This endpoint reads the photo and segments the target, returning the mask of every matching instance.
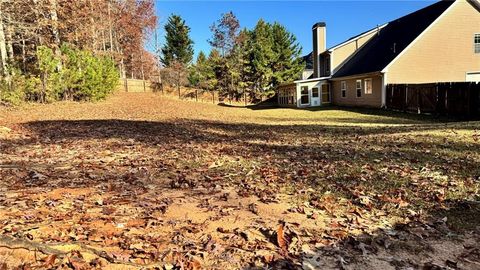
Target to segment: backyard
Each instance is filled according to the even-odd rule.
[[[186,101],[151,93],[118,93],[104,101],[93,103],[59,102],[47,105],[31,104],[16,108],[0,108],[0,269],[266,269],[466,269],[480,269],[480,122],[462,122],[376,110],[335,108],[304,110],[238,106]]]

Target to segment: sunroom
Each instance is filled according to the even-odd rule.
[[[331,95],[330,84],[327,78],[316,78],[312,79],[298,81],[295,81],[296,87],[297,98],[297,102],[296,106],[299,108],[311,107],[315,107],[327,105],[331,103]]]

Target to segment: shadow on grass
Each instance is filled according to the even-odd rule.
[[[111,119],[107,120],[67,120],[33,121],[22,125],[34,136],[15,140],[0,140],[0,151],[5,155],[18,155],[17,149],[28,148],[33,152],[51,148],[57,149],[59,156],[62,150],[81,150],[94,153],[104,150],[115,151],[125,149],[131,149],[145,155],[152,152],[142,152],[147,148],[158,149],[158,156],[162,157],[170,151],[175,152],[173,157],[178,164],[183,158],[188,165],[191,152],[203,155],[206,148],[218,158],[227,156],[253,161],[261,168],[265,168],[267,173],[276,172],[278,183],[292,185],[298,189],[313,188],[317,193],[329,192],[352,201],[357,199],[357,191],[393,196],[412,196],[411,204],[427,201],[431,204],[425,208],[426,215],[435,220],[447,216],[447,224],[456,230],[471,230],[478,226],[479,208],[466,200],[449,201],[446,209],[441,202],[433,204],[435,191],[439,188],[434,177],[425,176],[422,183],[413,182],[410,175],[400,176],[406,172],[418,172],[425,168],[429,169],[443,176],[458,176],[467,186],[480,179],[479,144],[469,144],[460,140],[443,143],[439,140],[423,141],[415,136],[404,138],[399,135],[407,132],[444,130],[445,125],[432,123],[389,127],[348,127],[325,125],[287,125],[228,123],[200,120],[182,120],[174,122],[132,121]],[[384,244],[378,238],[386,234],[382,230],[371,234],[357,235],[350,233],[346,239],[336,242],[336,245],[350,251],[350,255],[326,249],[315,252],[323,252],[325,256],[339,255],[348,260],[363,256],[358,243],[365,242],[372,246]],[[387,236],[400,243],[404,237],[411,237],[408,244],[413,255],[427,248],[420,239],[409,231],[410,226],[423,226],[423,224],[397,224],[405,232],[397,236]],[[272,264],[277,269],[290,269],[295,261],[283,258]],[[146,165],[149,159],[148,155],[138,163],[128,159],[128,166],[163,166],[161,162]],[[430,232],[442,241],[453,241],[446,233],[434,227]],[[176,174],[190,173],[191,167],[182,165],[178,167],[165,167]],[[478,123],[467,122],[458,124],[465,130],[478,130]],[[114,171],[111,178],[121,182],[130,179]],[[235,183],[238,188],[242,187],[246,175],[240,175]],[[406,262],[405,267],[422,267],[419,262]],[[73,164],[79,172],[84,169],[82,163],[89,163],[88,158],[80,164]],[[201,164],[205,175],[210,173],[207,162]],[[145,148],[136,148],[132,141],[142,144]],[[83,185],[78,180],[70,185]],[[226,168],[225,174],[231,174],[230,168]],[[208,178],[218,178],[218,172]],[[256,181],[268,181],[260,176]],[[399,250],[392,250],[390,255],[395,255]],[[102,183],[104,179],[93,180]],[[383,207],[379,201],[378,209]],[[53,165],[45,163],[45,167]],[[417,208],[423,207],[418,203]]]
[[[226,123],[202,120],[182,120],[174,122],[131,121],[110,119],[112,120],[66,120],[38,121],[26,123],[22,125],[36,136],[18,141],[1,140],[0,151],[14,151],[18,144],[23,145],[35,144],[39,141],[51,144],[80,141],[92,139],[96,140],[121,139],[124,143],[131,138],[147,146],[164,145],[180,149],[185,145],[199,145],[206,144],[221,147],[226,155],[241,156],[247,159],[257,159],[269,155],[274,159],[285,160],[292,164],[304,164],[305,160],[329,163],[333,162],[367,164],[405,164],[417,168],[433,166],[447,174],[452,174],[448,170],[454,169],[456,173],[461,175],[480,174],[479,161],[474,157],[480,153],[479,143],[468,143],[461,141],[445,141],[440,137],[431,136],[421,140],[414,137],[405,137],[408,132],[444,131],[445,126],[440,124],[376,127],[362,127],[319,125],[270,125],[239,123]],[[479,130],[478,123],[466,122],[460,127],[465,130]]]
[[[328,245],[318,247],[311,251],[305,253],[302,258],[281,257],[269,263],[269,267],[276,269],[427,269],[431,270],[464,269],[479,269],[480,263],[480,235],[480,208],[477,202],[458,200],[450,203],[441,210],[436,208],[427,214],[422,221],[415,220],[395,223],[391,228],[379,229],[370,233],[354,234],[348,234],[345,238],[335,241]],[[254,267],[245,267],[244,270],[263,269]]]

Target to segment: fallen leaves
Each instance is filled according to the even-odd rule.
[[[287,239],[285,238],[284,223],[281,223],[278,228],[277,231],[277,241],[278,245],[285,254],[289,253],[288,252],[288,246],[289,244]]]
[[[39,267],[54,268],[62,264],[72,269],[104,267],[113,262],[136,267],[156,267],[166,269],[257,268],[294,269],[309,259],[313,269],[358,268],[358,260],[377,260],[381,253],[396,257],[396,248],[414,250],[411,263],[400,257],[387,263],[413,267],[422,267],[415,245],[425,250],[429,239],[448,234],[448,225],[456,219],[430,224],[427,220],[436,208],[446,209],[461,202],[478,200],[479,179],[478,124],[460,123],[455,134],[442,124],[407,119],[402,115],[382,116],[377,112],[363,113],[332,109],[323,111],[230,109],[207,104],[182,102],[157,96],[119,95],[104,103],[36,106],[30,109],[10,112],[0,124],[13,128],[0,136],[0,234],[44,245],[70,244],[78,248],[56,256],[47,252]],[[475,264],[477,251],[473,246],[462,260],[452,255],[450,262]],[[417,224],[399,228],[398,224]]]

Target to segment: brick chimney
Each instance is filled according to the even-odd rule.
[[[320,77],[320,54],[324,52],[326,49],[326,24],[323,22],[319,22],[315,24],[314,24],[312,28],[313,36],[313,67],[314,71],[313,73],[313,77],[316,78]]]

